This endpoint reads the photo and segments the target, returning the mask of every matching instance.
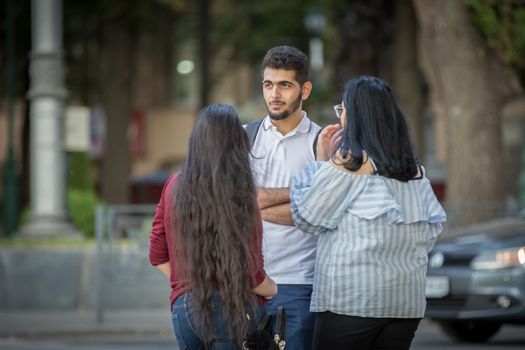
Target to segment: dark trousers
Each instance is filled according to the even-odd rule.
[[[341,350],[345,349],[358,350],[370,350],[374,349],[389,350],[402,350],[409,349],[419,323],[421,319],[383,318],[370,318],[341,315],[329,312],[317,313],[314,330],[313,350]]]

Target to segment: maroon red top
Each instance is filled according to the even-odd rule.
[[[173,247],[173,234],[171,216],[173,186],[179,174],[175,174],[169,178],[164,186],[160,200],[157,206],[152,226],[152,230],[150,235],[149,258],[152,265],[155,266],[168,262],[170,263],[171,272],[170,277],[170,283],[172,290],[170,300],[170,305],[172,305],[176,298],[181,295],[190,290],[190,281],[182,276],[180,271],[177,268],[171,247]],[[257,262],[256,266],[249,267],[251,276],[254,276],[251,283],[255,287],[264,281],[266,274],[263,268],[264,262],[262,251],[262,222],[259,216],[258,225],[260,234],[254,234],[250,246],[255,258]]]

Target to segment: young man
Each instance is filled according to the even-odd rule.
[[[315,316],[309,311],[313,279],[317,237],[303,232],[294,226],[291,215],[289,186],[291,178],[305,167],[307,163],[315,159],[314,144],[321,127],[309,119],[306,112],[302,110],[302,102],[308,99],[312,89],[312,84],[308,79],[308,60],[304,53],[293,47],[281,46],[270,49],[264,58],[262,66],[262,88],[268,114],[258,125],[252,147],[252,167],[258,191],[258,202],[263,220],[263,250],[266,271],[278,285],[278,294],[266,304],[266,311],[274,316],[279,305],[285,306],[287,316],[286,325],[286,350],[310,350]]]

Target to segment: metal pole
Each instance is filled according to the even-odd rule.
[[[32,18],[32,50],[30,56],[30,81],[31,85],[28,94],[30,100],[31,140],[31,214],[29,223],[21,229],[23,234],[38,236],[63,235],[78,236],[67,218],[66,201],[66,194],[65,157],[63,135],[64,104],[67,94],[64,83],[64,77],[62,43],[62,5],[61,0],[32,0],[31,4]]]
[[[96,225],[95,229],[96,239],[96,282],[96,322],[101,325],[104,321],[103,289],[103,282],[104,277],[103,268],[104,268],[103,261],[104,256],[103,247],[104,232],[106,225],[105,210],[103,206],[100,205],[96,207]]]
[[[15,11],[15,4],[14,0],[6,0],[7,25],[6,36],[6,49],[7,53],[6,66],[6,108],[8,120],[8,142],[7,155],[5,164],[3,189],[4,203],[4,210],[3,214],[4,222],[4,231],[6,235],[10,235],[17,230],[19,209],[19,170],[17,166],[14,151],[14,111],[15,89],[15,43],[14,36],[15,28],[14,23]]]

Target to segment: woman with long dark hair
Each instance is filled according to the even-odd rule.
[[[342,123],[328,126],[320,133],[317,149],[317,160],[292,180],[291,193],[292,214],[295,222],[302,230],[319,235],[311,310],[317,313],[314,334],[314,349],[408,349],[425,310],[425,283],[428,255],[442,229],[446,216],[414,154],[406,120],[389,86],[382,80],[369,76],[361,76],[351,80],[346,84],[341,105],[333,106]]]
[[[167,181],[155,214],[150,240],[150,262],[169,277],[172,289],[171,298],[173,326],[180,349],[237,349],[259,317],[256,295],[269,298],[277,292],[276,284],[264,273],[261,249],[262,235],[262,224],[256,200],[256,191],[250,167],[250,143],[234,109],[228,105],[210,105],[201,111],[190,136],[187,160],[181,172],[173,176]]]

